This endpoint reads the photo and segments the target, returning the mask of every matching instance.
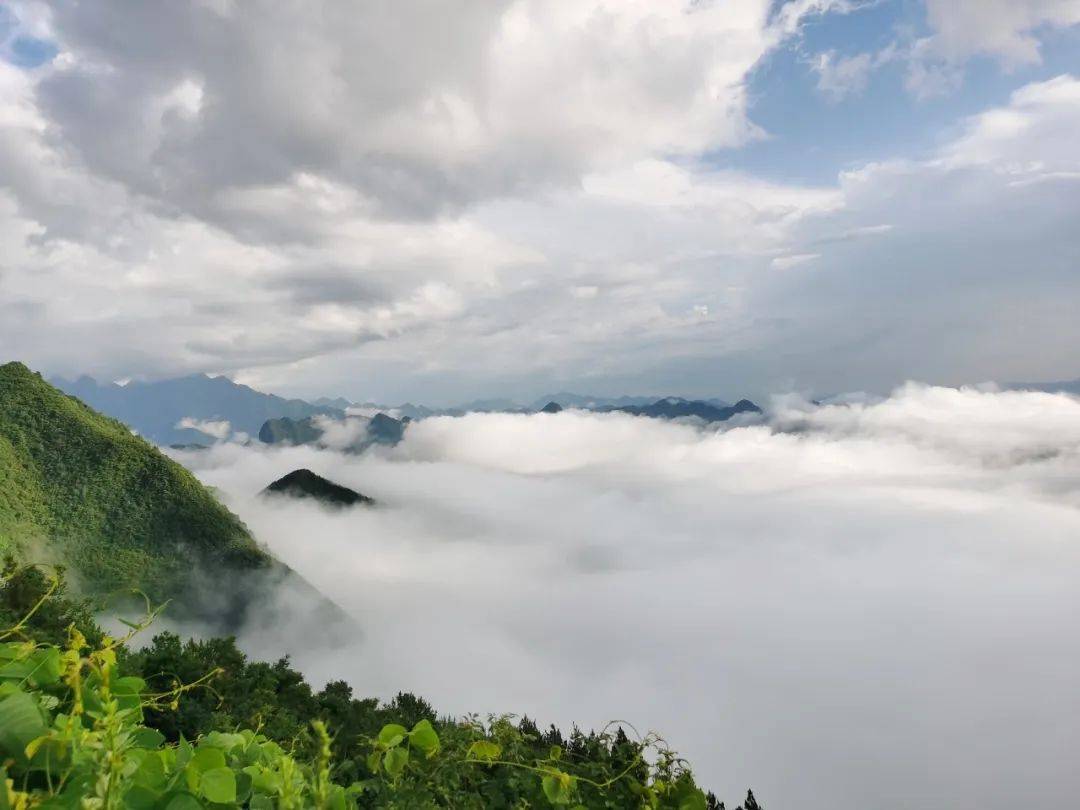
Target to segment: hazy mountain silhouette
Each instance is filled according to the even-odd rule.
[[[49,382],[67,393],[77,397],[91,407],[124,423],[152,442],[164,446],[178,444],[212,444],[214,438],[194,429],[176,427],[181,420],[187,418],[203,421],[229,421],[232,432],[242,432],[254,436],[268,419],[290,417],[295,419],[321,414],[341,418],[345,412],[339,408],[263,393],[225,378],[198,374],[153,382],[134,381],[123,386],[113,383],[101,384],[86,375],[73,381],[55,378]]]

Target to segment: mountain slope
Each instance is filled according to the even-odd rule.
[[[181,420],[188,418],[198,421],[228,421],[232,430],[255,435],[266,420],[284,417],[299,419],[319,414],[341,418],[344,410],[328,405],[315,405],[299,399],[288,399],[260,392],[222,377],[192,375],[184,377],[153,382],[134,381],[126,385],[100,384],[88,376],[72,381],[54,379],[52,383],[65,392],[77,397],[93,408],[130,426],[151,441],[162,446],[189,443],[212,443],[213,439],[195,429],[177,427]]]
[[[743,399],[732,405],[718,405],[711,401],[692,400],[670,397],[644,406],[632,406],[602,409],[628,413],[633,415],[667,419],[693,417],[709,422],[726,421],[739,414],[746,413],[762,413],[761,409],[751,401]]]
[[[329,425],[316,418],[292,419],[287,417],[269,420],[263,424],[258,433],[259,440],[267,444],[290,445],[312,445],[322,447],[329,447],[351,453],[358,453],[376,444],[393,446],[402,440],[408,419],[399,420],[382,413],[375,413],[372,417],[350,416]]]
[[[0,365],[0,549],[21,549],[39,556],[45,546],[76,572],[87,587],[100,593],[126,587],[140,587],[154,600],[190,596],[201,582],[195,581],[195,570],[231,572],[286,570],[258,546],[241,521],[220,503],[194,476],[120,423],[99,414],[75,398],[66,396],[20,363]]]
[[[271,483],[260,493],[265,496],[308,498],[333,506],[346,507],[358,504],[371,505],[375,503],[374,499],[326,479],[307,469],[298,469]]]

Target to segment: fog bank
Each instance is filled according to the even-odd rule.
[[[997,808],[1068,806],[1080,792],[1080,776],[1072,760],[1080,735],[1080,655],[1072,638],[1080,601],[1080,399],[1060,395],[908,386],[884,400],[817,406],[792,398],[776,400],[769,424],[711,429],[615,414],[478,414],[413,423],[399,446],[353,455],[308,448],[259,449],[223,443],[206,452],[173,454],[216,488],[271,550],[359,620],[363,636],[334,655],[307,649],[301,637],[241,639],[254,654],[272,657],[288,650],[313,681],[344,676],[362,694],[389,696],[402,689],[425,695],[441,712],[525,712],[541,721],[597,727],[614,718],[659,731],[694,764],[702,783],[730,801],[751,786],[769,808]],[[302,501],[268,502],[255,496],[267,483],[302,466],[377,499],[379,507],[334,513]]]

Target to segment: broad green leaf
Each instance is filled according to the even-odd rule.
[[[204,806],[194,795],[184,792],[176,792],[167,797],[167,802],[163,804],[164,810],[204,810]]]
[[[236,799],[236,778],[232,770],[226,767],[222,767],[206,771],[202,775],[200,783],[200,792],[210,801],[218,804],[233,803]]]
[[[124,807],[133,810],[153,810],[157,807],[161,797],[159,792],[141,784],[132,784],[124,795]]]
[[[552,804],[561,805],[569,804],[574,791],[576,780],[568,774],[560,772],[543,777],[542,785],[545,795]]]
[[[36,702],[29,694],[18,692],[0,700],[0,750],[22,762],[26,760],[25,749],[31,742],[46,732],[46,726]]]
[[[189,765],[200,772],[204,772],[215,769],[226,767],[226,762],[224,754],[220,749],[212,747],[204,747],[200,746],[195,752]]]
[[[141,785],[158,790],[163,789],[167,782],[166,769],[160,753],[156,751],[148,751],[142,762],[132,776],[133,781]]]
[[[238,746],[243,746],[246,742],[244,736],[238,733],[226,733],[214,731],[208,734],[201,740],[201,744],[222,749],[228,751]]]
[[[440,744],[439,737],[428,719],[423,719],[416,724],[410,734],[410,744],[425,753],[426,756],[431,757],[438,751]]]
[[[385,747],[391,748],[400,744],[407,734],[407,728],[398,724],[386,724],[380,731],[378,737],[378,742]]]
[[[134,747],[142,749],[155,749],[165,742],[165,736],[155,729],[145,727],[141,727],[134,730],[131,735],[131,742]]]
[[[383,760],[383,764],[386,771],[392,778],[396,778],[404,771],[409,759],[409,753],[407,749],[395,747],[386,752]]]

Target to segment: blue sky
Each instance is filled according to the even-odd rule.
[[[528,399],[554,389],[733,397],[777,391],[887,390],[909,378],[945,383],[1080,376],[1073,308],[1080,293],[1075,133],[1080,123],[1080,0],[741,0],[737,2],[516,0],[467,6],[448,19],[435,19],[422,3],[402,2],[389,11],[319,0],[305,13],[272,2],[251,7],[226,0],[133,7],[119,0],[89,6],[20,0],[0,8],[0,341],[47,373],[123,378],[211,371],[287,393],[438,402],[505,395]]]

